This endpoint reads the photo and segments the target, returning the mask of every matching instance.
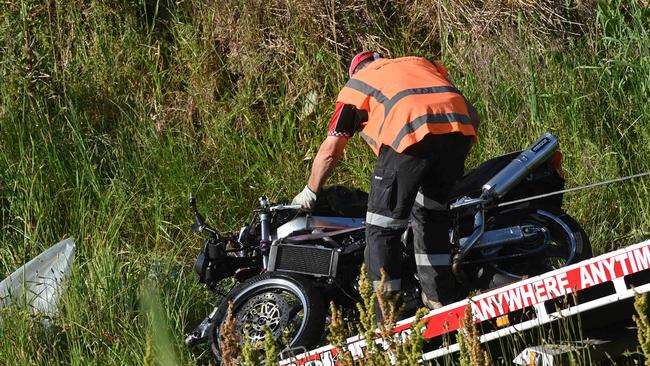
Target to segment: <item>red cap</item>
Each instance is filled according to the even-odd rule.
[[[364,51],[355,55],[350,64],[349,71],[349,76],[352,77],[356,70],[359,65],[370,58],[374,60],[384,57],[378,52],[374,51]]]

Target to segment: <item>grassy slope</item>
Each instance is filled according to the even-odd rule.
[[[13,309],[0,312],[0,364],[139,364],[166,349],[165,361],[193,364],[197,358],[182,346],[182,334],[208,309],[211,299],[196,284],[190,267],[201,240],[190,232],[186,195],[193,190],[211,223],[233,231],[246,220],[257,196],[265,194],[277,199],[294,195],[305,182],[310,161],[324,133],[335,94],[345,79],[341,63],[356,49],[381,44],[388,55],[440,54],[454,80],[482,114],[481,141],[471,154],[471,165],[495,155],[523,147],[546,130],[560,135],[569,187],[650,169],[650,14],[630,1],[601,3],[598,15],[580,14],[584,27],[541,21],[524,8],[505,9],[508,19],[488,20],[444,6],[438,1],[381,3],[340,0],[332,6],[308,2],[303,5],[256,1],[153,3],[60,0],[45,2],[24,0],[0,3],[0,205],[3,214],[0,235],[0,278],[58,240],[72,234],[78,243],[78,256],[73,277],[61,307],[61,316],[47,332],[29,315]],[[598,254],[650,236],[650,184],[644,180],[566,196],[566,209],[584,225]],[[356,138],[332,181],[366,188],[372,158],[367,148]],[[571,21],[578,8],[559,14]],[[158,331],[166,321],[170,334]],[[551,27],[550,36],[540,32]]]

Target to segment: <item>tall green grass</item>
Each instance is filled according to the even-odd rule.
[[[70,235],[76,239],[78,254],[70,284],[60,306],[61,314],[47,330],[29,314],[16,308],[1,311],[0,364],[135,364],[171,360],[185,365],[208,360],[207,355],[185,349],[182,337],[216,300],[197,285],[190,266],[202,240],[188,230],[187,194],[193,191],[209,221],[223,230],[235,230],[248,219],[256,197],[265,194],[276,200],[290,197],[302,188],[313,156],[325,132],[336,93],[346,79],[344,61],[361,48],[378,47],[389,56],[416,54],[441,56],[455,82],[476,105],[482,117],[481,139],[469,158],[469,166],[496,155],[524,147],[545,130],[558,134],[561,141],[569,187],[650,169],[650,12],[644,2],[632,0],[611,1],[588,5],[571,2],[544,2],[540,12],[513,1],[499,10],[484,2],[393,2],[338,0],[333,2],[227,1],[220,2],[21,0],[0,3],[0,278],[55,242]],[[566,209],[584,225],[597,254],[650,237],[650,185],[647,179],[566,196]],[[355,138],[331,181],[365,188],[372,164],[371,152]]]

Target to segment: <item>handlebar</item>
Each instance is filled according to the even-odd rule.
[[[269,210],[272,211],[293,210],[297,210],[302,209],[302,206],[300,205],[291,205],[280,204],[273,206],[269,207]]]
[[[267,196],[259,196],[260,207],[254,211],[261,213],[286,210],[297,210],[302,209],[302,205],[279,204],[272,206],[269,205],[269,201]]]

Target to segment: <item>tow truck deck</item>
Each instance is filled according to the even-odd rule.
[[[455,334],[461,328],[467,307],[471,307],[473,318],[478,324],[481,343],[490,344],[510,335],[552,326],[560,322],[579,318],[581,336],[588,339],[590,334],[609,333],[610,338],[614,336],[626,341],[630,337],[620,336],[615,331],[623,331],[626,324],[631,322],[633,311],[632,303],[635,295],[650,292],[650,240],[614,251],[477,295],[469,299],[456,302],[430,312],[422,318],[426,348],[422,356],[423,361],[436,359],[460,351],[455,339]],[[338,364],[337,349],[330,344],[280,361],[280,366],[329,366]],[[356,361],[366,357],[366,341],[358,335],[347,339],[346,347]],[[398,321],[393,331],[403,339],[412,332],[413,317]],[[527,349],[527,354],[544,351]],[[376,340],[379,345],[383,346],[381,338]],[[608,340],[600,342],[612,343]]]

